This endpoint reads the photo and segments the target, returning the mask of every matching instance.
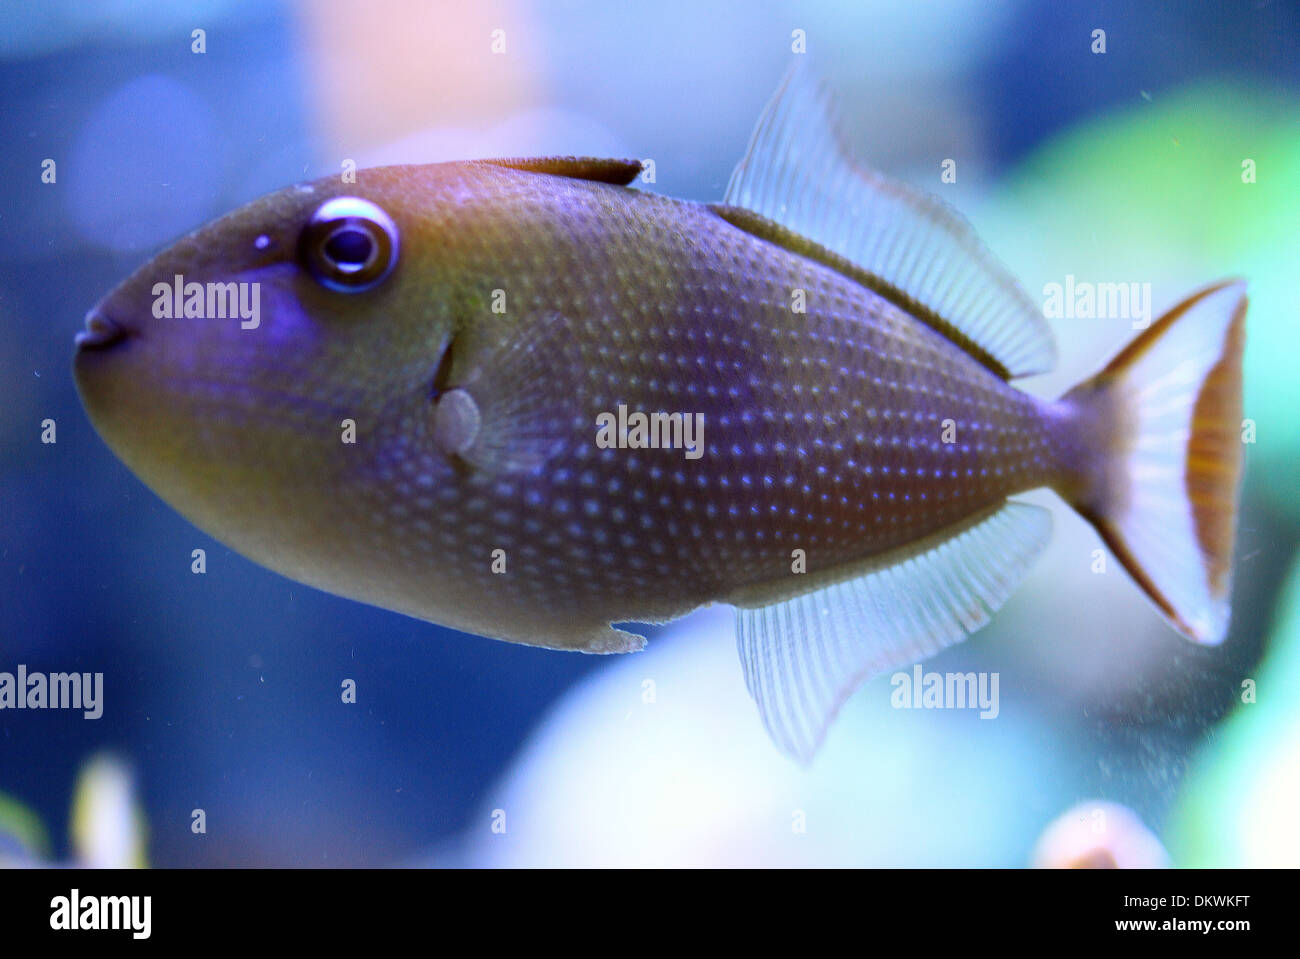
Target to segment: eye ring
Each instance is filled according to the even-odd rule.
[[[400,244],[398,229],[387,213],[374,203],[358,197],[344,196],[330,199],[318,207],[300,234],[299,256],[315,279],[326,287],[340,292],[355,293],[370,289],[385,280],[397,262]]]

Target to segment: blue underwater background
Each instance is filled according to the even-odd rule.
[[[932,3],[555,2],[128,2],[99,5],[56,0],[0,7],[0,219],[6,240],[0,274],[0,670],[103,671],[105,715],[0,710],[0,851],[0,861],[111,862],[126,833],[153,866],[706,864],[1021,865],[1051,857],[1040,841],[1050,824],[1119,823],[1105,837],[1141,858],[1152,835],[1174,865],[1300,865],[1300,598],[1295,268],[1300,250],[1300,8],[1291,2],[1069,3],[942,0]],[[1000,673],[1000,717],[891,709],[887,678],[867,684],[847,705],[813,767],[801,770],[772,748],[745,693],[725,610],[648,630],[650,649],[636,657],[589,657],[492,642],[325,594],[264,570],[196,529],[150,492],[101,442],[81,410],[71,376],[72,341],[89,306],[148,257],[194,227],[281,185],[376,163],[561,153],[654,158],[657,192],[715,201],[800,39],[838,95],[847,133],[863,162],[937,192],[966,215],[1032,294],[1063,277],[1152,282],[1157,311],[1222,275],[1251,281],[1245,409],[1257,432],[1247,449],[1233,626],[1222,648],[1198,649],[1167,629],[1114,561],[1103,576],[1091,569],[1097,535],[1058,505],[1055,543],[992,625],[925,668]],[[1126,321],[1056,321],[1062,368],[1025,388],[1052,396],[1091,372],[1132,335]],[[957,158],[957,183],[940,186],[943,159]],[[207,573],[191,573],[192,549],[207,550]],[[357,704],[340,701],[343,680],[356,680]],[[193,810],[205,810],[206,833],[191,831]],[[1242,182],[1244,158],[1255,160],[1256,182]],[[42,442],[43,421],[55,421],[57,442]],[[56,161],[56,182],[42,182],[44,160]]]

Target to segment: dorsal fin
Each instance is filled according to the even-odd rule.
[[[965,347],[1002,376],[1019,376],[1046,371],[1055,364],[1055,344],[1040,310],[983,244],[966,221],[937,198],[856,165],[846,157],[836,132],[832,106],[820,85],[798,58],[757,124],[746,155],[734,171],[719,213],[741,228],[753,231],[763,220],[742,215],[747,210],[816,244],[855,267],[856,278]]]
[[[485,160],[481,162],[512,169],[625,186],[642,172],[643,166],[641,160],[629,159],[614,159],[570,156],[566,157],[510,158]]]

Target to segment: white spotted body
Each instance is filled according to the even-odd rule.
[[[150,262],[93,310],[77,361],[78,384],[95,425],[124,460],[183,514],[264,565],[329,591],[497,639],[593,652],[636,650],[644,640],[609,624],[666,621],[714,600],[736,604],[739,644],[750,689],[777,744],[800,759],[811,756],[837,706],[865,676],[921,658],[977,629],[1007,596],[1049,535],[1044,512],[1007,500],[1022,490],[1052,486],[1093,520],[1168,617],[1190,637],[1215,642],[1225,629],[1238,463],[1221,439],[1240,402],[1241,288],[1218,286],[1176,308],[1098,377],[1054,403],[1038,402],[1007,379],[1050,367],[1055,351],[1041,315],[962,223],[937,203],[841,160],[817,93],[796,78],[781,89],[720,206],[689,203],[629,189],[636,162],[562,159],[457,163],[360,171],[354,184],[323,181],[274,193],[193,234]],[[149,295],[157,282],[183,273],[187,280],[260,283],[261,321],[256,331],[208,319],[150,320]],[[700,449],[601,442],[599,424],[616,411],[692,417]],[[1190,498],[1178,472],[1197,443],[1225,466]],[[1180,568],[1151,537],[1153,515],[1188,559]],[[802,123],[797,149],[787,132],[793,115]]]

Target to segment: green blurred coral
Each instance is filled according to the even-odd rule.
[[[48,836],[38,816],[31,810],[13,798],[0,793],[0,867],[32,864],[49,857],[51,852]]]
[[[1300,713],[1295,696],[1300,687],[1300,555],[1292,566],[1277,612],[1268,655],[1259,668],[1255,686],[1258,702],[1241,704],[1203,749],[1186,778],[1169,832],[1171,852],[1179,866],[1295,867],[1300,864],[1300,834],[1295,817],[1300,805]]]
[[[1144,101],[1135,96],[1134,105],[1079,125],[1036,150],[1009,178],[991,216],[996,247],[1020,272],[1031,295],[1070,272],[1083,281],[1151,281],[1156,311],[1166,308],[1194,289],[1222,277],[1241,276],[1249,280],[1250,300],[1245,367],[1245,416],[1256,421],[1258,440],[1248,451],[1248,483],[1279,509],[1300,521],[1300,498],[1294,494],[1300,459],[1300,381],[1294,354],[1300,309],[1295,276],[1300,255],[1300,128],[1294,93],[1221,83],[1200,84]],[[1117,349],[1129,333],[1123,326],[1093,320],[1086,325],[1104,332],[1105,352]],[[1090,345],[1089,333],[1068,320],[1056,323],[1065,347],[1073,337]],[[1253,160],[1256,183],[1243,183],[1243,161]]]
[[[70,829],[73,852],[73,865],[100,868],[141,868],[146,866],[146,821],[136,794],[133,774],[125,763],[109,754],[96,754],[82,766],[74,792]],[[49,865],[53,854],[47,833],[38,816],[23,804],[0,794],[0,867]]]

